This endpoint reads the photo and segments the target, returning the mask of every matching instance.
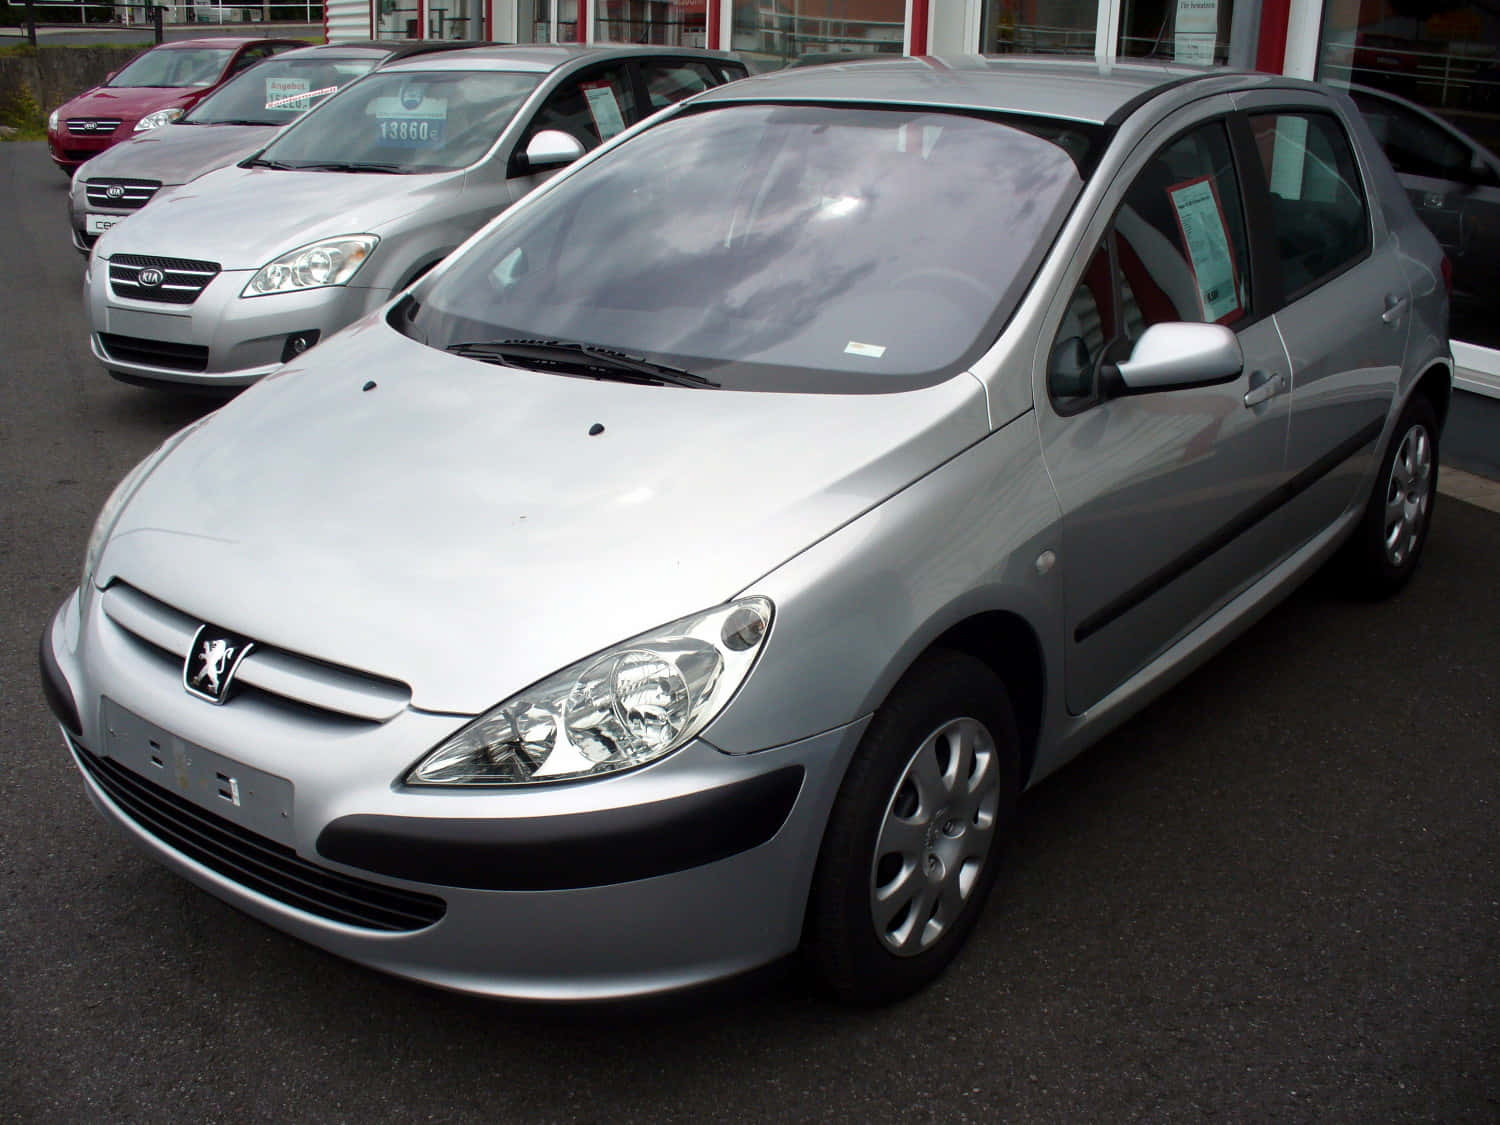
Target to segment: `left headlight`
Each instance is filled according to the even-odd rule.
[[[275,259],[261,268],[251,279],[242,292],[242,298],[290,291],[347,284],[379,242],[375,235],[348,235],[324,240],[296,249]]]
[[[133,132],[139,132],[146,131],[160,127],[180,119],[184,113],[184,109],[174,107],[153,112],[140,119],[133,128]]]
[[[774,609],[769,599],[751,596],[655,629],[568,667],[499,704],[430,751],[405,775],[406,784],[425,786],[511,786],[577,779],[633,768],[661,758],[687,743],[723,709],[750,671],[769,631]]]

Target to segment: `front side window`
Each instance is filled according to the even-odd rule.
[[[154,50],[138,58],[124,68],[107,84],[111,87],[156,87],[169,88],[206,87],[216,82],[233,52],[232,49],[202,48],[171,48]]]
[[[371,70],[377,61],[372,58],[301,58],[270,60],[256,69],[254,73],[237,78],[199,103],[182,121],[187,124],[248,124],[281,125],[291,121],[350,82]]]
[[[566,81],[550,95],[537,113],[527,133],[527,140],[541,130],[558,130],[573,136],[588,150],[617,135],[635,120],[634,90],[624,67],[615,67]]]
[[[1371,245],[1368,214],[1354,156],[1341,124],[1331,115],[1316,113],[1276,113],[1251,116],[1251,125],[1271,195],[1272,216],[1285,300],[1292,300],[1306,293],[1321,281],[1348,268],[1367,255]]]
[[[1123,361],[1147,326],[1167,322],[1209,322],[1235,326],[1251,313],[1245,224],[1230,145],[1223,124],[1216,121],[1177,138],[1156,154],[1133,182],[1107,233],[1072,295],[1050,356],[1049,385],[1054,400],[1065,410],[1076,410],[1098,399],[1098,371],[1103,364]]]
[[[420,311],[403,329],[430,346],[540,339],[582,342],[677,366],[736,389],[831,392],[900,390],[948,378],[992,342],[1019,299],[1084,181],[1075,154],[1087,162],[1093,127],[1036,120],[997,120],[939,112],[824,106],[733,105],[685,115],[647,130],[605,159],[581,168],[502,224],[419,295]]]
[[[422,173],[464,168],[485,154],[539,81],[535,74],[488,71],[410,71],[405,69],[374,73],[342,95],[313,110],[275,140],[258,158],[257,164],[293,169]]]

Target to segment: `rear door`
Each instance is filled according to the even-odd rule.
[[[1283,480],[1288,417],[1287,397],[1275,391],[1286,369],[1286,356],[1253,270],[1227,99],[1215,98],[1174,114],[1142,143],[1107,210],[1107,224],[1058,297],[1056,330],[1049,336],[1037,412],[1044,457],[1063,509],[1060,559],[1065,595],[1068,707],[1075,714],[1086,710],[1270,567],[1285,550],[1271,502]],[[1219,322],[1234,330],[1244,355],[1244,371],[1230,382],[1127,397],[1110,397],[1100,367],[1126,358],[1146,327],[1166,322]]]
[[[1345,123],[1327,98],[1271,91],[1243,96],[1255,155],[1246,161],[1251,178],[1250,206],[1265,208],[1272,239],[1266,270],[1275,274],[1277,301],[1275,320],[1289,353],[1292,413],[1288,447],[1287,533],[1295,544],[1310,540],[1360,499],[1398,383],[1410,324],[1410,289],[1381,216],[1371,204],[1362,169]]]

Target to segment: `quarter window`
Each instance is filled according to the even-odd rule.
[[[1352,266],[1369,253],[1370,237],[1367,209],[1351,147],[1340,122],[1326,114],[1281,113],[1252,116],[1250,121],[1269,188],[1274,231],[1285,299],[1290,301],[1304,294],[1321,281]]]
[[[641,72],[648,96],[651,110],[661,109],[719,84],[714,72],[704,63],[693,61],[654,61],[641,64]]]
[[[1096,249],[1071,298],[1049,359],[1049,389],[1059,408],[1071,413],[1097,401],[1099,368],[1124,359],[1147,326],[1163,322],[1210,322],[1235,325],[1251,315],[1245,224],[1230,145],[1222,122],[1213,122],[1178,137],[1154,156],[1130,187],[1106,237]]]

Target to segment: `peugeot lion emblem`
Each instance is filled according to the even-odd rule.
[[[183,667],[183,683],[189,693],[215,704],[224,704],[239,664],[254,646],[252,640],[203,624],[196,633]]]
[[[126,189],[121,185],[115,184],[107,187],[105,193],[108,198],[115,199],[123,198]]]
[[[152,268],[140,270],[137,276],[137,283],[144,288],[156,288],[163,283],[165,274],[160,269]]]

